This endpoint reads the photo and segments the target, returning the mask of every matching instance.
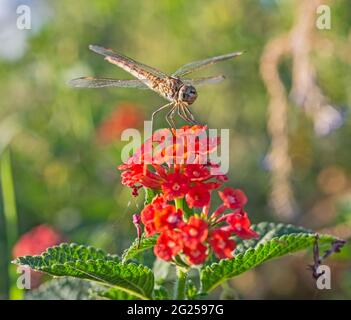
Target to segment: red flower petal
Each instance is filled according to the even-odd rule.
[[[237,213],[233,213],[228,215],[226,219],[226,220],[230,227],[233,232],[239,237],[243,239],[259,238],[259,234],[249,228],[251,224],[246,212],[239,212]]]
[[[192,216],[191,216],[187,224],[183,225],[181,229],[183,233],[182,236],[183,236],[183,240],[187,247],[191,248],[195,248],[199,243],[204,243],[208,235],[208,226],[206,222],[202,219]]]
[[[187,177],[180,173],[172,173],[167,175],[166,180],[162,185],[162,190],[166,199],[169,200],[174,200],[175,198],[184,197],[187,192],[189,188],[189,181]]]
[[[197,265],[204,263],[207,257],[207,252],[206,254],[207,248],[204,244],[198,243],[197,246],[192,248],[188,247],[184,247],[183,251],[184,253],[187,257],[187,259],[190,264]]]
[[[247,202],[247,198],[243,191],[239,189],[225,188],[224,190],[219,192],[219,195],[223,202],[225,206],[231,209],[241,209]]]
[[[167,232],[160,233],[162,234],[158,237],[156,245],[154,247],[154,252],[157,257],[166,261],[169,261],[175,256],[182,250],[183,244],[182,246],[181,236],[178,232],[172,231],[165,231]]]
[[[232,258],[233,258],[233,250],[234,250],[236,246],[236,242],[233,240],[229,239],[231,232],[223,229],[216,229],[211,232],[211,233],[208,240],[214,252],[219,259]]]
[[[204,184],[200,184],[193,187],[189,190],[186,196],[186,200],[189,207],[189,208],[198,207],[203,207],[209,204],[211,196],[211,195],[209,191]]]

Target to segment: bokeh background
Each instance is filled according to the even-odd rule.
[[[297,224],[320,231],[324,230],[347,239],[351,236],[351,116],[351,4],[349,0],[244,0],[165,0],[161,1],[97,0],[52,0],[0,0],[0,167],[1,185],[0,208],[0,299],[20,299],[24,293],[16,287],[17,273],[10,261],[13,256],[40,251],[49,245],[64,241],[90,244],[118,254],[137,236],[130,217],[141,210],[142,198],[133,198],[129,189],[122,186],[116,166],[121,163],[120,152],[124,144],[119,138],[123,128],[141,127],[142,123],[164,101],[151,91],[139,91],[132,89],[115,89],[79,90],[68,87],[67,81],[75,77],[90,75],[121,78],[130,76],[88,50],[88,44],[97,44],[111,48],[166,72],[172,72],[184,63],[238,50],[247,50],[244,56],[209,68],[197,75],[226,74],[227,80],[217,85],[199,88],[199,98],[192,107],[198,119],[212,128],[230,128],[230,184],[243,189],[249,196],[248,211],[254,223],[267,220]],[[317,290],[307,265],[313,261],[310,251],[270,262],[229,282],[214,292],[210,298],[301,299],[351,299],[351,250],[348,244],[341,253],[328,260],[332,270],[332,290]],[[16,9],[21,3],[31,7],[32,30],[18,30]],[[331,30],[321,30],[316,27],[318,5],[330,6]],[[167,125],[162,117],[157,117],[156,127]]]

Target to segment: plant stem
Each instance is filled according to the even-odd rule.
[[[183,211],[184,211],[183,208],[183,198],[176,198],[175,201],[175,205],[177,210],[180,209]]]
[[[11,249],[17,237],[17,214],[13,178],[11,163],[10,150],[8,149],[3,152],[0,161],[0,169],[1,181],[2,197],[3,203],[0,214],[0,275],[1,273],[0,282],[0,299],[7,299],[9,296],[10,283],[9,276],[9,262]]]
[[[10,151],[8,148],[2,155],[0,168],[2,193],[5,219],[6,223],[8,242],[8,244],[10,247],[14,245],[18,235],[17,225],[17,213],[15,196],[13,175],[11,162]]]
[[[175,286],[174,299],[177,300],[184,300],[185,298],[186,281],[187,277],[187,273],[183,268],[177,267],[177,280]]]

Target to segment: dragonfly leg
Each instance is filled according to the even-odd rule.
[[[202,124],[198,122],[195,118],[193,114],[190,110],[187,105],[184,105],[184,111],[192,121],[195,124],[201,125]]]
[[[165,105],[160,107],[152,113],[151,119],[151,123],[152,133],[153,131],[153,123],[155,115],[165,108],[170,106],[172,103],[173,102],[169,103]]]
[[[171,110],[170,110],[166,116],[166,119],[171,128],[175,128],[176,127],[174,121],[174,113],[175,113],[177,109],[177,105],[173,106]]]
[[[191,119],[188,118],[186,114],[184,114],[184,111],[181,105],[178,105],[177,108],[178,115],[185,121],[188,122],[192,122]]]
[[[187,122],[193,124],[195,124],[195,122],[190,118],[189,117],[187,114],[184,109],[184,105],[180,105],[178,111],[178,113],[182,119],[183,119]]]

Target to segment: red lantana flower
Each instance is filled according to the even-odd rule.
[[[212,231],[209,237],[208,241],[212,247],[214,252],[219,259],[232,258],[233,258],[233,250],[234,250],[236,246],[236,242],[228,238],[231,236],[231,232],[222,228],[220,228]]]
[[[188,191],[189,187],[189,182],[188,178],[184,175],[180,173],[171,173],[166,176],[166,181],[162,183],[162,190],[167,200],[173,200],[176,198],[184,197]]]
[[[155,223],[155,213],[158,212],[162,211],[165,206],[167,205],[166,201],[163,196],[156,196],[151,203],[145,206],[141,212],[141,222],[144,223],[146,236],[150,236],[156,233],[157,233],[157,231]]]
[[[204,165],[194,164],[189,164],[185,167],[184,174],[190,179],[192,179],[192,181],[203,181],[208,179],[211,178],[210,172],[208,168]]]
[[[247,239],[256,238],[260,235],[253,230],[249,228],[251,224],[246,212],[237,212],[239,213],[235,213],[229,214],[226,218],[226,220],[229,225],[230,226],[232,231],[239,237],[243,239]]]
[[[191,248],[186,246],[183,251],[186,256],[189,263],[194,265],[198,265],[204,263],[207,257],[207,252],[206,254],[208,247],[201,243],[199,243],[195,246],[197,247]]]
[[[118,167],[122,171],[122,183],[133,189],[135,195],[140,187],[152,188],[158,194],[141,212],[139,222],[139,216],[135,216],[135,222],[140,240],[140,220],[144,226],[144,231],[147,237],[152,235],[159,234],[154,250],[155,255],[161,259],[177,263],[181,260],[190,265],[196,265],[204,263],[212,250],[219,259],[232,258],[236,243],[231,237],[246,239],[258,237],[257,233],[250,228],[250,221],[244,209],[248,199],[242,190],[230,188],[226,188],[218,193],[223,203],[210,214],[210,207],[211,195],[215,189],[220,188],[228,178],[220,172],[219,165],[208,161],[202,162],[205,156],[214,151],[219,143],[219,139],[208,138],[205,133],[207,128],[202,126],[187,126],[179,130],[164,129],[157,132],[124,164]],[[182,209],[176,208],[175,204],[180,205],[179,199],[184,199],[192,213],[187,210],[185,215]]]
[[[162,209],[157,211],[157,213],[154,218],[154,222],[155,228],[156,231],[161,232],[167,230],[171,230],[176,228],[183,224],[182,215],[182,210],[178,209],[177,211],[174,206],[170,205],[168,205],[163,208]]]
[[[186,247],[191,249],[197,247],[199,243],[204,243],[207,238],[208,234],[208,226],[206,222],[202,219],[192,216],[191,216],[187,224],[184,224],[181,230],[182,230],[183,240]]]
[[[156,256],[166,261],[169,261],[181,251],[183,247],[182,242],[182,238],[180,233],[176,231],[172,231],[170,230],[162,233],[160,235],[157,240],[157,242],[155,246],[154,247],[154,252]]]
[[[191,188],[190,189],[186,196],[186,201],[189,207],[189,208],[198,207],[203,207],[207,205],[210,201],[211,195],[209,189],[206,185],[207,184],[198,184]]]
[[[245,194],[239,189],[225,188],[224,190],[219,192],[219,195],[223,202],[226,207],[230,209],[239,209],[243,207],[244,207],[247,202],[247,198]]]
[[[221,186],[226,179],[226,176],[220,173],[217,165],[210,162],[207,156],[215,150],[219,142],[217,136],[215,139],[207,137],[205,126],[185,126],[179,130],[173,131],[166,129],[155,132],[153,136],[143,144],[139,150],[123,164],[117,168],[122,171],[122,184],[123,184],[133,189],[133,195],[137,195],[139,188],[144,187],[150,188],[158,191],[161,189],[167,200],[171,200],[185,197],[190,190],[201,182],[209,192]],[[196,206],[193,202],[193,197],[190,196],[188,205],[192,206]],[[208,192],[205,197],[208,198]]]

